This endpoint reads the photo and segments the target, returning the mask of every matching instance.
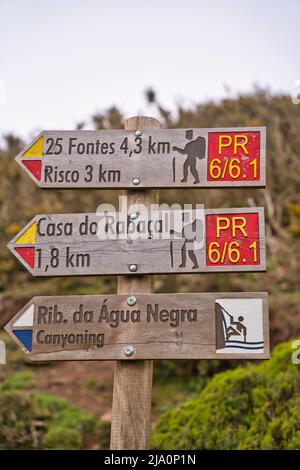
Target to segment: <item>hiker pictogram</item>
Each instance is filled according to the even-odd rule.
[[[197,269],[199,266],[196,254],[195,253],[201,240],[201,238],[203,231],[203,224],[202,220],[195,218],[192,222],[188,223],[184,223],[184,212],[183,215],[183,224],[181,232],[178,232],[174,230],[170,230],[170,234],[180,238],[183,242],[181,249],[181,264],[177,267],[181,268],[185,268],[187,265],[187,256],[193,264],[192,269]],[[171,240],[170,245],[171,266],[174,267],[174,240]]]
[[[179,153],[187,156],[183,166],[183,179],[181,179],[181,182],[187,182],[189,171],[194,178],[194,184],[198,184],[200,181],[199,174],[197,168],[197,159],[205,159],[206,142],[205,138],[200,136],[193,141],[193,130],[186,130],[186,139],[191,140],[185,145],[184,150],[176,146],[173,147],[173,151],[175,151]]]

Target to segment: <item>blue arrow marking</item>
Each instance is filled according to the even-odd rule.
[[[33,351],[32,350],[32,330],[13,330],[12,332],[19,340],[24,346],[27,350],[29,352]]]

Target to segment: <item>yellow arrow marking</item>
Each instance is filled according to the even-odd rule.
[[[15,244],[35,244],[36,238],[36,223],[34,223],[16,240]]]
[[[27,157],[32,158],[41,157],[43,156],[43,152],[44,136],[41,136],[23,155],[23,157]]]

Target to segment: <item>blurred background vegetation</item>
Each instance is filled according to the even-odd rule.
[[[267,126],[267,189],[160,190],[160,202],[204,203],[206,208],[257,206],[264,206],[266,214],[267,273],[232,273],[155,276],[155,292],[265,291],[270,293],[270,334],[272,346],[296,338],[300,333],[299,255],[300,249],[300,202],[299,198],[300,178],[300,107],[292,103],[290,97],[282,95],[272,95],[266,90],[255,88],[251,93],[223,99],[219,102],[208,101],[187,109],[178,105],[176,112],[172,112],[161,105],[154,91],[150,89],[145,93],[150,109],[159,114],[162,126],[171,128],[192,127]],[[283,359],[273,375],[271,362],[249,366],[237,361],[156,361],[153,401],[153,427],[153,447],[166,448],[293,448],[300,447],[300,424],[295,417],[289,421],[287,414],[279,419],[282,409],[286,413],[286,402],[294,395],[293,416],[300,412],[300,403],[295,394],[299,389],[299,366],[289,365],[288,350],[292,354],[291,346],[287,342]],[[105,412],[110,406],[113,363],[106,363],[109,379],[103,379],[95,364],[95,377],[85,362],[80,364],[80,403],[76,397],[76,388],[71,389],[69,395],[65,392],[66,386],[55,387],[55,377],[60,375],[61,364],[31,366],[4,333],[0,335],[8,344],[8,366],[0,366],[0,448],[104,448],[108,446],[110,412]],[[0,257],[0,325],[2,326],[34,295],[115,293],[117,280],[113,277],[87,277],[34,279],[6,249],[6,244],[36,213],[52,213],[93,212],[101,202],[116,202],[119,192],[114,190],[40,190],[16,165],[14,158],[24,145],[17,135],[6,135],[0,153],[0,204],[1,208],[0,227],[1,248]],[[113,107],[91,117],[95,129],[123,128],[124,117],[118,107]],[[215,408],[224,389],[234,401],[216,414]],[[270,387],[277,372],[282,374],[281,392],[270,398]],[[95,409],[89,403],[103,393],[106,403]],[[254,410],[259,410],[263,417],[250,427]],[[215,433],[223,429],[225,420],[229,429],[217,439]],[[209,395],[210,410],[205,413],[201,404],[206,402]],[[72,369],[70,365],[65,372],[71,383]],[[298,371],[298,378],[289,389],[288,384]],[[282,407],[272,407],[273,400],[282,402]],[[195,400],[179,405],[180,414],[176,404],[188,399]],[[232,406],[239,417],[237,428]],[[52,386],[55,395],[46,394]],[[215,427],[209,423],[216,416]],[[78,123],[78,129],[84,127],[86,123]],[[277,429],[288,428],[285,434]],[[40,391],[40,379],[45,389]]]

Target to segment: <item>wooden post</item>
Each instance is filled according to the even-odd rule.
[[[153,360],[129,360],[127,361],[117,361],[115,368],[112,413],[111,444],[111,450],[137,450],[148,449],[151,423],[151,403],[153,368]],[[151,275],[136,275],[132,276],[119,276],[117,294],[128,294],[149,293],[153,291],[153,280]],[[158,203],[158,190],[137,190],[126,190],[128,208],[133,204],[143,204],[148,207],[152,204]],[[154,118],[148,117],[133,117],[126,120],[125,125],[125,130],[152,129],[156,129],[160,128],[160,122]]]

